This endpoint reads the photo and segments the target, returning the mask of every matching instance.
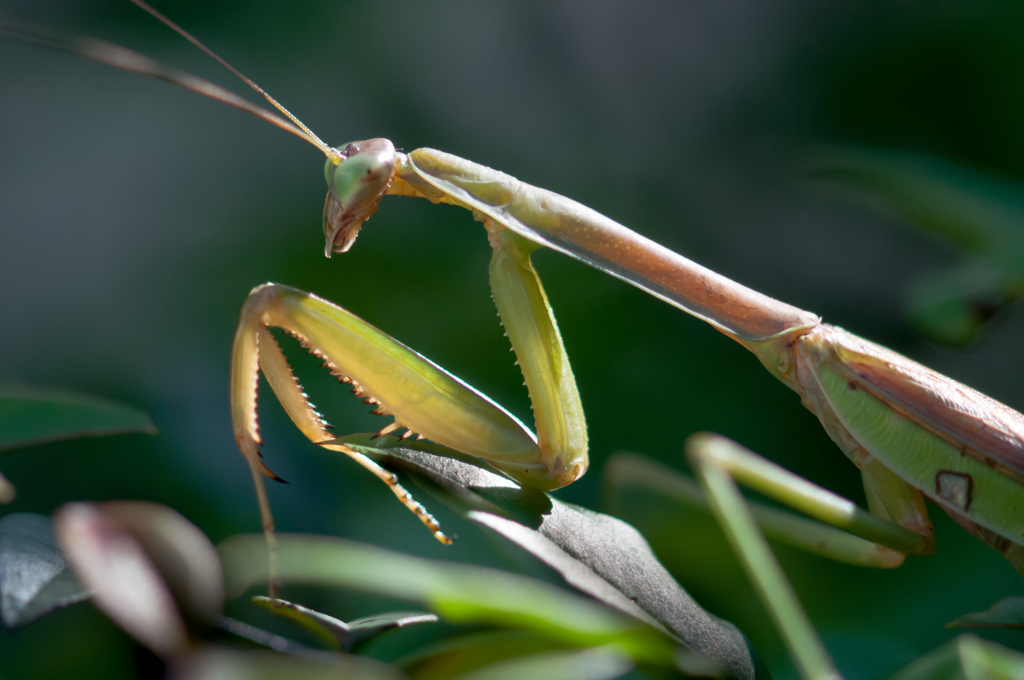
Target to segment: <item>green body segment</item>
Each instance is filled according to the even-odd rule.
[[[961,515],[1017,543],[1024,543],[1024,504],[1020,486],[1017,482],[949,443],[877,399],[861,386],[830,366],[822,365],[819,371],[820,382],[841,421],[870,454],[908,483],[952,513]]]

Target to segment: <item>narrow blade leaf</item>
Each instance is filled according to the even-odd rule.
[[[137,408],[89,395],[53,389],[7,384],[0,386],[0,451],[60,440],[86,436],[101,436],[132,432],[157,433],[149,415]]]
[[[354,620],[348,623],[298,604],[262,596],[253,597],[253,602],[262,606],[274,613],[292,620],[319,637],[331,648],[338,651],[350,651],[356,644],[370,639],[386,631],[415,624],[436,622],[439,618],[433,614],[418,612],[390,612]]]
[[[1024,597],[1008,597],[996,602],[988,611],[964,614],[945,626],[948,628],[962,627],[967,628],[1024,628]]]

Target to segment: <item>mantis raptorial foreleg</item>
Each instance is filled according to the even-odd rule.
[[[395,422],[379,431],[380,437],[405,427],[404,438],[415,434],[477,457],[522,484],[549,490],[563,486],[580,477],[587,467],[587,437],[582,409],[569,362],[548,301],[528,255],[535,246],[492,222],[487,224],[493,255],[489,271],[494,299],[523,373],[534,406],[537,435],[497,404],[433,363],[342,308],[308,293],[272,283],[255,288],[243,307],[232,355],[231,400],[236,443],[249,464],[256,484],[264,529],[272,543],[274,525],[262,477],[277,478],[260,458],[256,406],[257,370],[261,368],[281,404],[302,433],[314,443],[345,453],[382,479],[442,542],[450,542],[432,517],[398,484],[395,476],[343,444],[331,443],[330,427],[306,398],[268,327],[280,327],[322,360],[336,377],[353,386],[354,393],[376,407],[375,414],[395,416]]]

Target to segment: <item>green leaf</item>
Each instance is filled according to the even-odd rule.
[[[926,154],[871,148],[834,150],[823,153],[816,161],[813,174],[832,181],[854,195],[903,218],[909,224],[966,254],[966,263],[913,282],[906,302],[915,328],[935,342],[959,348],[969,344],[998,310],[1018,300],[1024,292],[1024,187],[1005,178],[958,165]]]
[[[709,614],[689,596],[657,560],[645,539],[632,526],[613,517],[568,504],[539,491],[521,488],[509,479],[486,468],[478,460],[440,446],[361,434],[336,439],[386,466],[406,473],[429,493],[468,518],[502,535],[559,572],[570,584],[615,609],[668,632],[702,656],[723,667],[735,677],[756,677],[758,670],[745,638],[733,625]]]
[[[397,661],[396,665],[418,680],[446,680],[492,664],[516,657],[533,655],[563,649],[557,641],[527,631],[499,630],[490,629],[447,638],[421,648],[412,654]]]
[[[101,436],[131,432],[156,433],[156,429],[147,413],[136,408],[90,395],[45,388],[6,384],[0,386],[0,450],[11,449],[60,440],[86,436]]]
[[[253,602],[268,609],[272,612],[292,620],[321,638],[328,646],[337,651],[349,651],[356,645],[372,638],[386,631],[421,623],[432,623],[438,620],[436,615],[422,612],[390,612],[354,620],[348,623],[297,604],[263,596],[252,597]]]
[[[300,656],[267,651],[240,651],[209,645],[192,655],[175,669],[175,676],[194,680],[291,680],[298,678],[309,680],[401,680],[405,677],[391,666],[370,658],[332,653],[318,653],[307,650]]]
[[[860,149],[838,149],[822,154],[814,169],[816,175],[829,179],[894,212],[923,230],[1020,274],[1024,268],[1024,187],[1003,177],[979,171],[924,154],[897,150],[864,148]]]
[[[414,658],[401,659],[397,664],[418,680],[448,680],[452,678],[499,680],[506,678],[547,678],[592,680],[619,677],[634,667],[633,660],[613,646],[597,647],[580,650],[559,648],[551,641],[523,631],[501,631],[487,630],[445,640],[417,653]]]
[[[29,513],[10,514],[0,521],[0,615],[5,626],[14,627],[28,623],[53,610],[87,599],[88,593],[68,567],[68,562],[56,542],[48,516]]]
[[[1020,295],[1020,285],[1009,283],[984,261],[973,258],[918,277],[908,287],[905,297],[911,323],[918,332],[936,342],[951,347],[962,348],[974,341],[986,324],[999,310],[1015,301]]]
[[[1024,597],[1008,597],[996,602],[988,611],[971,613],[963,615],[946,625],[947,628],[963,627],[968,628],[1024,628]]]
[[[602,604],[530,578],[483,567],[426,560],[336,538],[282,534],[278,536],[278,578],[283,582],[345,587],[423,603],[451,621],[480,623],[529,630],[555,639],[567,645],[585,647],[616,643],[637,658],[664,665],[671,664],[676,644],[669,636]],[[229,593],[238,593],[253,585],[266,583],[268,575],[266,544],[261,534],[231,537],[219,545]]]
[[[1024,655],[991,642],[982,640],[972,635],[963,635],[936,650],[916,660],[892,677],[891,680],[1016,680],[1024,675]]]
[[[562,650],[512,658],[457,676],[458,680],[519,680],[523,678],[557,678],[561,680],[613,680],[632,670],[634,664],[631,659],[613,646],[578,650]]]

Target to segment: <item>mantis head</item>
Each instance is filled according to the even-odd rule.
[[[389,188],[396,169],[396,149],[388,139],[377,138],[364,141],[350,143],[336,149],[342,158],[339,163],[330,158],[325,164],[325,176],[329,187],[324,210],[325,256],[330,257],[333,252],[344,253],[353,245],[362,224],[376,211],[380,199]]]
[[[131,0],[136,4],[203,51],[260,94],[286,118],[258,106],[217,85],[192,75],[168,68],[146,57],[116,45],[95,41],[69,40],[57,35],[35,35],[35,31],[14,31],[4,36],[65,51],[122,69],[165,80],[183,88],[240,109],[295,135],[319,149],[328,157],[325,172],[329,190],[324,211],[325,256],[346,252],[353,244],[361,226],[376,210],[379,200],[389,189],[397,164],[397,153],[391,141],[381,138],[351,143],[338,148],[331,148],[310,129],[259,86],[190,34],[141,0]]]

